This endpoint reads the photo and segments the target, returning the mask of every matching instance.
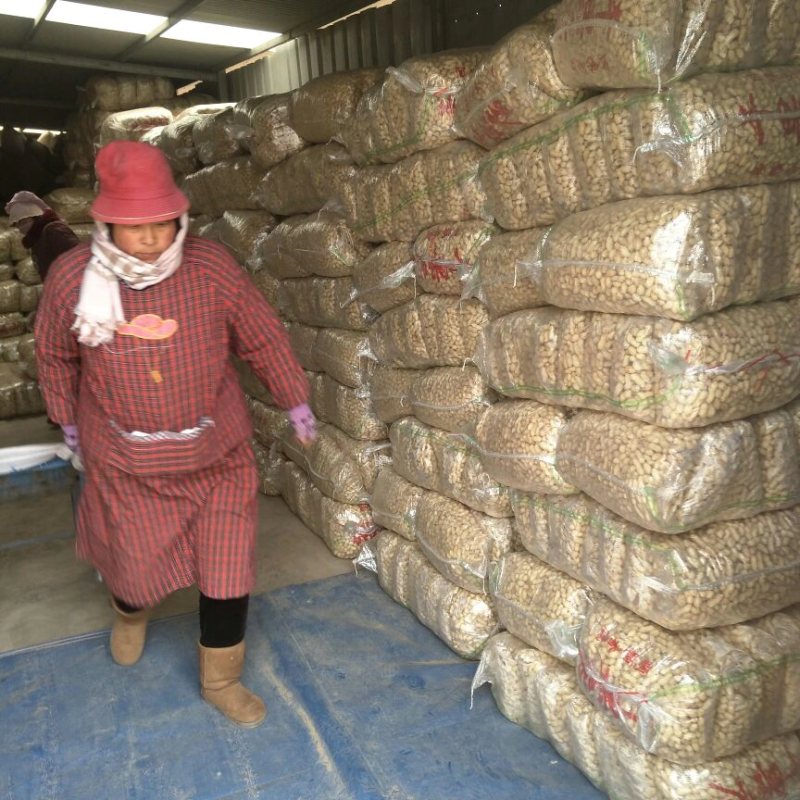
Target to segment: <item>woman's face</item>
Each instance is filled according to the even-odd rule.
[[[114,224],[112,231],[112,240],[117,247],[124,252],[146,262],[155,262],[164,251],[174,242],[177,232],[177,221],[173,219],[165,221],[132,225]]]
[[[32,227],[34,222],[34,218],[24,218],[19,220],[15,225],[20,232],[24,235],[28,234]]]

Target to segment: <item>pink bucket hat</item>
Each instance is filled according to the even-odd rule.
[[[49,206],[36,195],[28,191],[21,191],[16,193],[6,205],[5,210],[9,217],[10,224],[15,225],[21,220],[43,215],[46,211],[50,210]]]
[[[95,219],[103,222],[125,224],[141,224],[167,220],[179,217],[190,209],[190,201],[174,182],[171,169],[163,153],[152,145],[129,141],[114,141],[102,148],[97,155],[95,166],[99,182],[99,193],[90,210],[90,215]]]

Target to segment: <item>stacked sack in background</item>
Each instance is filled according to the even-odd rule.
[[[34,317],[42,292],[42,281],[31,254],[23,245],[23,234],[9,225],[7,218],[0,218],[0,419],[42,413],[46,410],[39,388],[33,334]],[[55,190],[43,197],[44,202],[61,215],[82,240],[91,236],[92,225],[88,212],[94,197],[90,190],[65,188]]]
[[[367,384],[374,364],[369,351],[368,331],[376,312],[354,298],[353,272],[372,252],[372,246],[358,239],[342,216],[325,209],[347,178],[352,163],[343,147],[330,141],[340,119],[351,115],[364,90],[377,79],[375,70],[361,70],[328,76],[311,81],[293,95],[271,97],[260,114],[274,123],[279,119],[291,134],[260,137],[261,163],[269,163],[276,142],[292,142],[293,155],[267,172],[255,194],[258,203],[284,219],[269,234],[262,236],[257,246],[257,264],[276,284],[275,304],[283,316],[311,388],[310,404],[319,422],[316,441],[307,449],[301,448],[286,427],[280,437],[286,460],[283,465],[282,495],[291,509],[340,558],[355,558],[364,542],[374,537],[377,530],[368,501],[378,470],[388,459],[389,445],[386,425],[371,411]]]
[[[25,415],[43,413],[45,409],[44,402],[37,380],[32,331],[35,311],[41,295],[41,279],[29,253],[22,245],[23,234],[9,226],[7,218],[3,217],[0,221],[0,420]]]
[[[517,547],[510,491],[484,469],[477,437],[481,421],[498,399],[475,367],[468,365],[490,315],[479,299],[462,299],[462,274],[473,272],[482,253],[499,239],[500,229],[482,217],[486,199],[475,178],[487,138],[502,135],[498,114],[498,88],[527,98],[531,122],[543,119],[577,99],[577,93],[564,92],[554,99],[556,81],[541,90],[527,63],[541,58],[552,75],[552,58],[507,46],[527,36],[547,41],[540,21],[493,50],[453,51],[416,58],[388,71],[383,84],[363,99],[354,118],[340,134],[359,166],[339,201],[358,236],[379,244],[354,277],[358,297],[381,314],[370,332],[371,347],[379,363],[371,379],[371,399],[377,415],[390,426],[393,465],[379,473],[371,501],[376,521],[386,528],[362,561],[374,554],[380,585],[462,656],[476,659],[499,624],[489,589],[490,570]],[[517,52],[525,52],[525,68],[517,71]],[[464,97],[469,110],[459,114],[459,99]],[[513,88],[507,78],[513,69],[518,82]],[[485,112],[494,127],[479,120]]]
[[[374,477],[388,452],[387,427],[371,412],[365,384],[373,362],[368,358],[366,329],[374,313],[361,303],[351,303],[353,269],[373,248],[355,238],[341,217],[323,210],[352,164],[342,145],[328,144],[339,122],[352,113],[365,88],[376,81],[377,71],[365,70],[320,78],[296,93],[249,98],[231,106],[195,108],[145,139],[164,151],[192,203],[192,229],[203,236],[216,239],[230,249],[264,295],[280,311],[312,386],[311,404],[321,423],[316,441],[307,451],[296,444],[283,411],[274,406],[267,387],[262,385],[243,362],[236,365],[247,396],[254,427],[254,449],[265,494],[282,494],[290,508],[341,558],[352,558],[376,530],[367,501]]]
[[[785,36],[796,46],[800,11],[783,1],[757,11],[754,4],[612,3],[564,1],[556,17],[553,46],[560,77],[574,89],[611,89],[497,144],[481,165],[480,177],[493,218],[508,231],[484,247],[466,288],[487,300],[493,321],[482,332],[474,361],[490,388],[506,398],[485,412],[476,435],[487,472],[509,487],[522,552],[508,554],[490,574],[490,592],[502,627],[485,649],[474,686],[489,681],[502,713],[552,743],[599,787],[615,798],[790,797],[800,793],[800,559],[800,327],[798,323],[800,238],[795,180],[800,177],[800,68],[779,66],[794,60]],[[562,486],[546,489],[530,485],[514,464],[523,459],[550,467]],[[552,450],[526,443],[547,416],[560,419]],[[500,271],[497,248],[504,240],[520,247]],[[511,292],[493,291],[497,276],[515,281]],[[529,407],[527,425],[511,416],[513,405]],[[527,308],[512,302],[526,294]]]
[[[121,74],[99,74],[90,78],[81,90],[81,99],[78,109],[67,119],[66,138],[63,155],[68,171],[63,179],[67,186],[90,188],[95,184],[94,161],[98,148],[116,139],[140,140],[152,129],[170,124],[184,110],[200,104],[213,103],[213,98],[195,91],[177,97],[172,82],[165,77]]]

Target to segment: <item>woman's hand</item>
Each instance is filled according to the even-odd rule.
[[[296,438],[302,446],[306,447],[310,445],[316,437],[316,420],[312,411],[308,404],[303,404],[291,409],[287,412],[295,433]]]
[[[77,425],[72,424],[72,425],[61,425],[65,444],[71,451],[79,456],[81,455],[79,435]]]

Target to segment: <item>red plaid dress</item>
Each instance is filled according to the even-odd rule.
[[[218,244],[191,236],[185,240],[183,264],[172,277],[141,291],[120,285],[126,324],[119,328],[112,343],[94,348],[80,346],[72,327],[84,269],[91,254],[87,243],[58,258],[51,269],[38,312],[35,332],[40,380],[51,419],[62,424],[78,423],[87,478],[77,517],[77,553],[98,568],[112,594],[135,606],[152,605],[174,590],[197,583],[202,592],[213,598],[231,598],[250,593],[255,579],[257,473],[249,442],[251,426],[230,354],[244,358],[270,389],[277,405],[287,409],[308,401],[308,384],[276,313],[228,253]]]

